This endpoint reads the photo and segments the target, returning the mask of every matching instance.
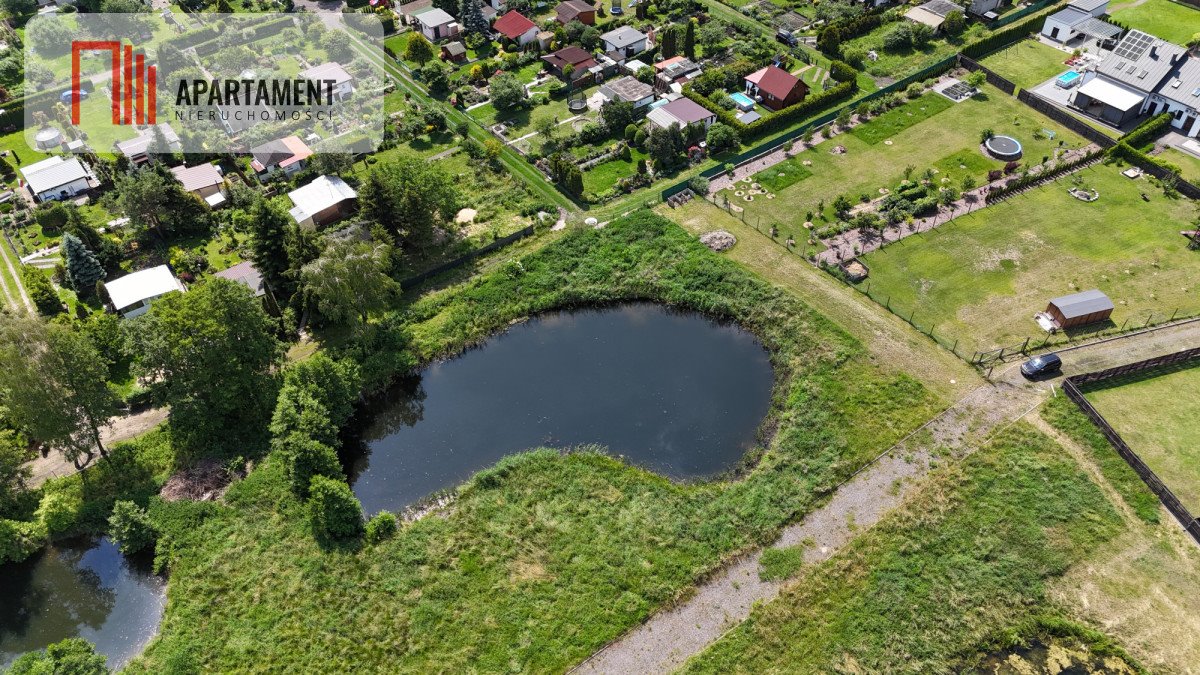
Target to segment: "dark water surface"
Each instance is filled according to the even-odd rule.
[[[682,313],[653,304],[634,304],[605,309],[568,311],[545,315],[516,326],[460,357],[426,367],[418,381],[395,389],[360,432],[361,448],[348,450],[346,461],[352,487],[368,513],[402,509],[437,491],[454,486],[508,454],[540,446],[563,447],[596,443],[634,463],[675,479],[711,476],[733,467],[754,442],[757,428],[767,412],[774,375],[765,349],[750,332],[691,313]]]
[[[166,581],[152,573],[149,557],[126,558],[112,542],[105,538],[76,540],[47,547],[24,562],[0,565],[0,667],[8,666],[21,653],[41,649],[52,643],[71,637],[82,637],[94,643],[98,652],[107,655],[109,667],[120,666],[139,653],[155,634],[162,618]]]

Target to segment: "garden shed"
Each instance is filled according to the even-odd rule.
[[[1053,320],[1059,329],[1064,329],[1081,326],[1102,321],[1109,319],[1114,308],[1113,302],[1099,289],[1090,290],[1051,299],[1045,311]]]

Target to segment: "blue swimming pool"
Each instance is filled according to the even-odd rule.
[[[752,110],[755,106],[755,101],[742,92],[736,92],[730,95],[738,108],[744,111]]]
[[[1070,88],[1078,84],[1082,74],[1072,70],[1064,73],[1057,78],[1056,85],[1062,88]]]

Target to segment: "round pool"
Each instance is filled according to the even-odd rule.
[[[993,136],[985,142],[985,146],[990,154],[998,159],[1007,160],[1015,160],[1020,158],[1022,154],[1022,147],[1019,141],[1009,136]]]

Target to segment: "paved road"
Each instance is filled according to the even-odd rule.
[[[981,386],[901,442],[836,490],[830,501],[799,522],[786,528],[773,547],[785,547],[812,542],[804,551],[805,562],[816,563],[831,557],[860,531],[874,525],[904,500],[919,478],[929,471],[932,452],[948,452],[953,456],[965,456],[994,433],[1024,417],[1051,394],[1051,386],[1062,378],[1032,384],[1019,376],[1019,363],[1012,363],[988,384]],[[760,550],[741,557],[703,583],[686,602],[654,616],[584,662],[575,671],[582,673],[670,673],[748,616],[754,603],[773,600],[784,586],[782,581],[762,581],[759,577]],[[1200,320],[1062,351],[1064,376],[1105,368],[1200,345]]]

